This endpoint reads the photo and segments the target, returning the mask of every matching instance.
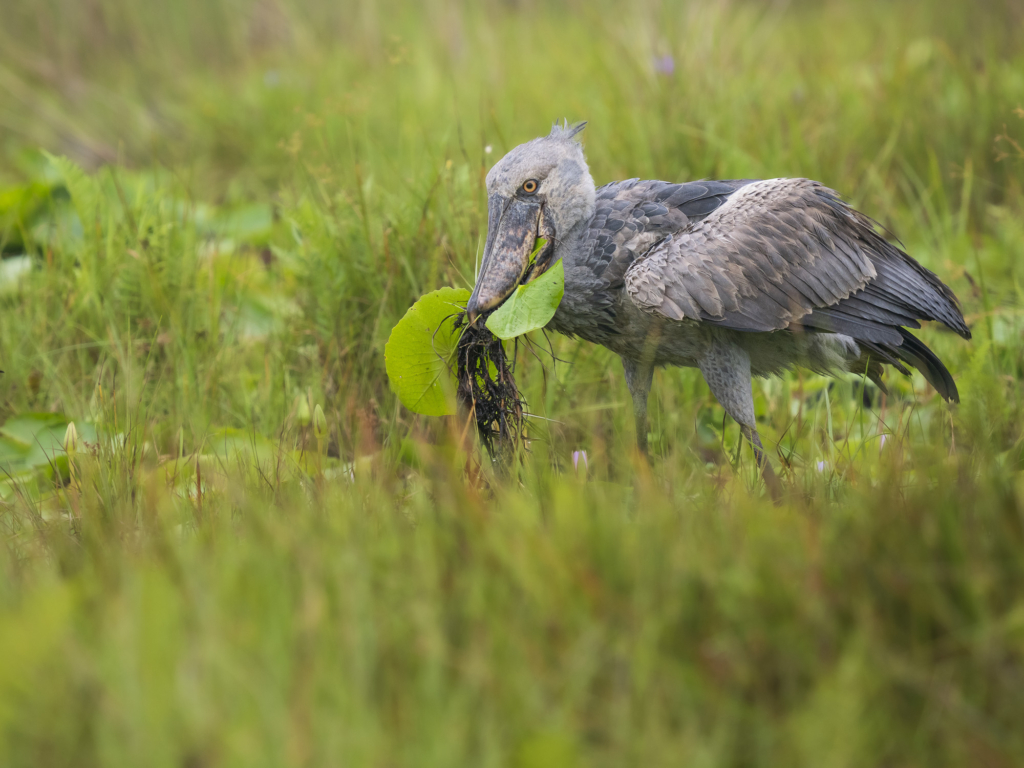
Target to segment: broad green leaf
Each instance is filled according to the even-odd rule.
[[[212,231],[222,237],[228,237],[247,242],[257,241],[262,242],[266,241],[270,236],[273,224],[273,213],[270,205],[254,203],[222,212],[210,222]]]
[[[28,453],[28,447],[22,443],[11,439],[7,437],[0,436],[0,474],[11,472],[22,468],[24,459]]]
[[[20,491],[31,498],[36,498],[41,494],[40,479],[41,473],[34,469],[20,469],[14,468],[0,470],[0,501],[7,501],[15,497]]]
[[[300,315],[301,311],[295,301],[280,293],[247,291],[239,297],[237,307],[232,311],[225,311],[225,315],[231,319],[241,338],[247,341],[261,340],[285,328],[287,318]]]
[[[13,249],[28,250],[22,235],[45,214],[49,206],[51,186],[36,181],[25,185],[0,189],[0,232],[4,232],[5,244],[4,250],[9,251]]]
[[[536,280],[521,286],[494,312],[487,318],[486,325],[490,331],[503,340],[508,340],[545,326],[556,312],[564,293],[564,269],[561,259]]]
[[[67,423],[44,428],[34,436],[32,445],[24,459],[24,466],[29,467],[49,467],[56,457],[65,453],[63,442],[66,433]]]
[[[405,407],[414,412],[434,416],[447,415],[456,413],[455,393],[456,385],[451,371],[459,337],[454,328],[455,315],[463,310],[470,297],[469,290],[446,287],[424,295],[410,309],[393,330],[385,348],[385,363],[391,387]]]
[[[24,451],[19,464],[25,468],[49,466],[56,456],[64,453],[63,441],[69,419],[63,414],[45,413],[23,413],[11,418],[0,427],[0,435],[6,438],[5,442],[10,448],[21,446]],[[97,441],[95,426],[86,422],[75,421],[80,439],[84,442],[93,443]]]
[[[68,421],[66,417],[59,413],[41,412],[28,412],[16,415],[7,420],[0,428],[0,434],[19,442],[27,447],[33,445],[36,441],[36,435],[45,430],[66,428]]]

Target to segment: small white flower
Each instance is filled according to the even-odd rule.
[[[581,457],[583,461],[585,470],[589,468],[587,453],[585,450],[579,450],[572,453],[572,458],[574,469],[578,474],[578,465]]]
[[[487,144],[484,148],[485,155],[486,154],[491,154],[492,152],[492,146]]]
[[[824,461],[818,461],[816,467],[817,465],[817,471],[820,473],[824,472],[826,468],[826,462]]]

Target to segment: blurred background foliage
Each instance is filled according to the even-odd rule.
[[[0,32],[0,607],[0,760],[6,765],[775,765],[1012,766],[1024,761],[1024,437],[1019,265],[1024,241],[1024,7],[1018,2],[520,2],[258,0],[6,0]],[[800,373],[756,385],[758,416],[790,493],[781,509],[762,501],[751,458],[695,371],[659,371],[652,406],[653,467],[636,464],[626,388],[616,359],[600,348],[554,337],[520,353],[517,377],[535,415],[531,452],[516,484],[502,484],[458,449],[448,425],[402,412],[387,389],[381,350],[391,327],[419,294],[443,285],[470,287],[485,231],[483,177],[496,158],[561,118],[590,120],[584,139],[594,179],[811,176],[843,192],[957,291],[975,335],[971,344],[931,327],[921,333],[954,372],[964,403],[949,410],[920,377],[888,376],[892,396]],[[313,429],[318,404],[328,430]]]

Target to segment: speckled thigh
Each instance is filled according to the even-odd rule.
[[[698,366],[715,397],[730,416],[743,426],[755,427],[755,420],[751,385],[750,362],[749,356],[743,349],[724,339],[716,339],[702,358],[698,360]]]

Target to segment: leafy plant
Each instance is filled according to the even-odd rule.
[[[457,411],[455,396],[458,389],[455,366],[456,352],[463,337],[463,326],[457,323],[458,315],[463,313],[471,292],[464,289],[443,288],[424,295],[416,302],[393,329],[385,348],[386,369],[392,389],[405,407],[414,412],[432,416],[451,415]],[[519,286],[501,306],[487,316],[485,326],[498,338],[507,341],[546,326],[557,309],[564,292],[564,268],[560,260],[535,280]]]
[[[543,3],[286,0],[5,0],[0,44],[0,425],[40,415],[47,463],[26,466],[36,430],[0,442],[0,692],[0,766],[362,766],[925,766],[1024,765],[1024,345],[1021,284],[1024,197],[1018,155],[1002,136],[1020,139],[1024,62],[1019,3],[699,3]],[[552,335],[556,364],[519,354],[515,373],[536,423],[526,468],[485,494],[390,390],[383,348],[413,299],[440,285],[468,286],[486,222],[485,171],[499,156],[560,117],[592,119],[587,155],[595,180],[813,176],[842,191],[905,241],[909,251],[953,286],[976,333],[971,346],[927,326],[921,331],[954,373],[963,398],[957,410],[942,406],[920,378],[890,377],[888,398],[862,396],[859,384],[796,372],[754,383],[757,422],[793,496],[781,509],[757,498],[752,456],[695,370],[661,370],[650,402],[653,460],[647,469],[632,461],[633,415],[617,359],[608,350]],[[60,440],[71,417],[80,433],[73,477]],[[46,160],[37,147],[70,159],[94,185]],[[493,349],[515,349],[478,321]]]
[[[537,279],[524,285],[518,286],[511,296],[496,310],[489,315],[485,324],[495,335],[504,340],[510,340],[529,332],[545,327],[557,310],[564,293],[564,265],[560,260]]]

